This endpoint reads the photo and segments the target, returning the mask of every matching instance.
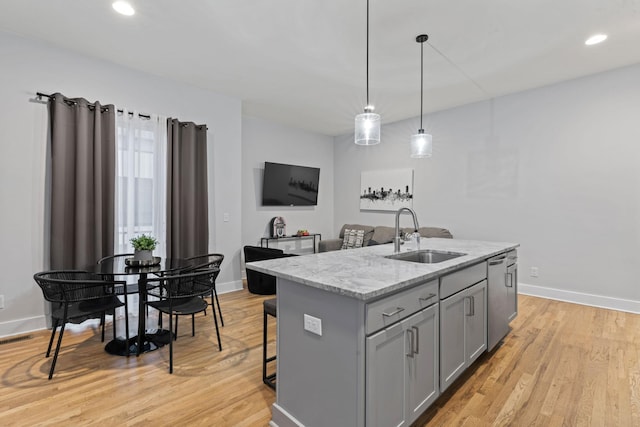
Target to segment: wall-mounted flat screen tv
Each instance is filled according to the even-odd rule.
[[[263,178],[262,206],[313,206],[317,204],[319,178],[320,168],[265,162]]]

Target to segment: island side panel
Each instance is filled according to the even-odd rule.
[[[364,426],[364,380],[365,364],[364,303],[356,299],[314,288],[278,277],[277,286],[278,303],[277,328],[277,399],[274,408],[274,421],[284,416],[293,417],[295,422],[308,426]],[[304,330],[304,313],[322,319],[322,337]]]

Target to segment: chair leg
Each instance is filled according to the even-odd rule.
[[[216,331],[216,334],[218,342],[219,351],[222,351],[221,341],[220,336],[217,319],[216,310],[215,312],[215,307],[212,307],[212,311],[214,323]]]
[[[195,336],[195,314],[192,314],[192,337]]]
[[[63,320],[62,318],[61,330],[58,337],[57,344],[51,366],[49,374],[49,380],[52,379],[53,374],[57,360],[65,327],[67,320],[67,307],[65,307]]]
[[[221,311],[220,303],[219,303],[217,291],[214,285],[213,290],[213,292],[215,297],[215,301],[217,305],[218,309],[219,317],[220,315],[221,326],[224,327],[224,322],[223,317]],[[213,297],[212,299],[212,307],[213,306]],[[212,310],[215,310],[215,307],[213,307],[212,308]]]
[[[277,359],[277,355],[267,357],[267,317],[268,315],[266,311],[264,311],[263,316],[263,377],[263,383],[275,390],[276,388],[275,382],[276,376],[275,372],[267,376],[267,364]]]
[[[177,340],[178,332],[178,315],[175,315],[174,339],[175,340]],[[171,326],[170,329],[171,331]]]
[[[263,382],[268,385],[266,380],[267,374],[267,361],[266,363],[267,355],[267,312],[263,310],[263,347],[262,370],[262,374]]]
[[[46,354],[46,357],[49,357],[56,330],[59,325],[60,319],[56,318],[55,318],[49,343]]]
[[[169,343],[169,352],[170,350],[169,361],[170,364],[169,369],[169,373],[172,374],[173,372],[173,341],[174,341],[170,336]],[[173,315],[170,311],[169,314],[169,333],[171,334],[172,329]],[[177,315],[176,317],[176,328],[177,326]]]
[[[101,314],[101,322],[102,328],[101,337],[101,341],[104,342],[105,336],[105,313],[104,310]]]

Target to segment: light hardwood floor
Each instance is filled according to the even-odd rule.
[[[242,291],[220,296],[226,326],[221,329],[223,352],[217,351],[211,315],[196,317],[196,338],[190,336],[190,322],[182,318],[179,337],[174,347],[174,375],[168,374],[168,347],[137,357],[110,356],[104,352],[97,328],[65,334],[63,346],[53,380],[46,380],[50,361],[44,358],[48,337],[48,331],[33,333],[30,339],[0,345],[0,372],[3,378],[0,393],[0,426],[83,425],[124,426],[169,425],[192,426],[266,426],[270,418],[270,405],[275,401],[275,393],[261,383],[262,301],[266,298]],[[423,426],[640,426],[640,316],[525,296],[520,296],[519,316],[512,324],[513,329],[500,348],[484,356],[432,406],[416,425]],[[270,335],[276,334],[271,320]]]

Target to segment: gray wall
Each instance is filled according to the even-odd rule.
[[[393,214],[359,210],[359,184],[361,170],[414,168],[415,207],[421,225],[448,227],[456,238],[520,242],[520,291],[555,298],[640,312],[640,289],[637,284],[640,268],[636,258],[640,251],[640,125],[640,64],[612,71],[432,114],[424,118],[425,129],[433,135],[434,153],[431,159],[409,159],[408,138],[419,128],[419,118],[382,126],[382,144],[371,147],[358,147],[352,141],[352,135],[336,138],[334,154],[335,166],[335,210],[334,233],[346,222],[393,225]],[[539,278],[530,277],[530,267],[539,267]]]
[[[241,173],[241,104],[239,100],[97,60],[0,32],[0,56],[2,60],[2,77],[0,83],[0,198],[3,204],[0,213],[0,266],[4,276],[0,282],[0,293],[5,299],[5,309],[0,310],[0,337],[45,327],[43,296],[32,278],[33,273],[44,269],[44,199],[45,142],[47,123],[47,106],[29,101],[37,91],[52,93],[58,91],[68,96],[79,96],[144,112],[154,113],[207,124],[209,128],[210,240],[210,250],[221,252],[227,257],[218,281],[220,290],[241,288],[240,258],[241,234]],[[229,213],[230,222],[223,222],[223,213]]]
[[[268,236],[268,226],[271,219],[277,215],[285,218],[287,234],[293,234],[299,229],[305,229],[313,233],[320,233],[325,237],[331,234],[333,227],[333,215],[334,207],[333,190],[334,186],[333,175],[333,138],[272,123],[261,119],[244,116],[242,126],[242,239],[243,245],[260,245],[260,237]],[[320,168],[320,176],[318,200],[317,206],[295,207],[287,207],[261,206],[262,188],[262,177],[265,161],[293,164]],[[292,252],[307,252],[311,250],[311,241],[290,241],[271,242],[270,246],[279,247]]]

